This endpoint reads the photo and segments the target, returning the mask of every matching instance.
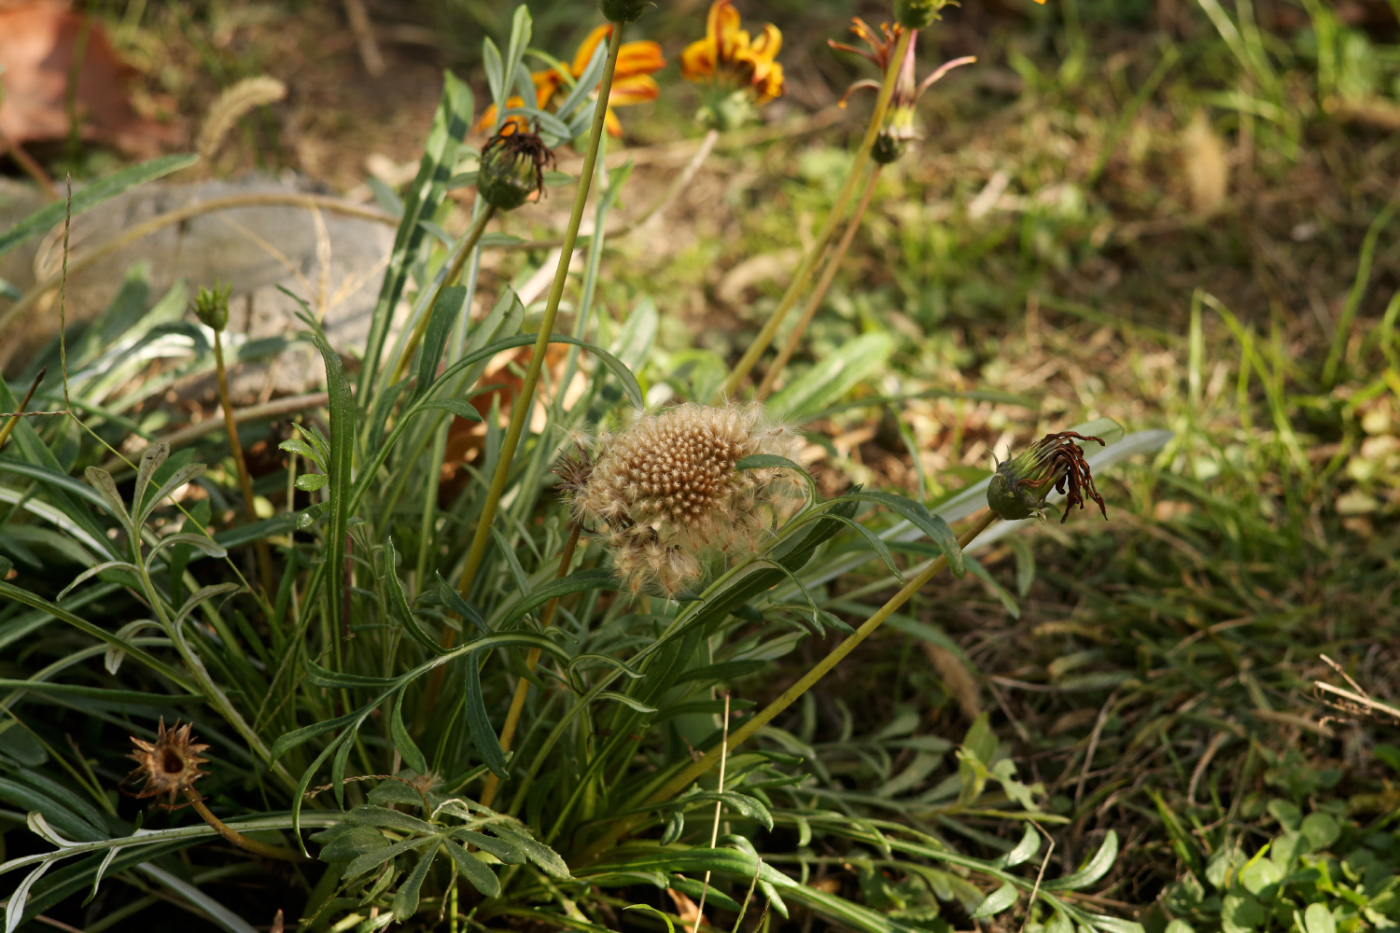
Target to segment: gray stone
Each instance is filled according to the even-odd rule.
[[[133,264],[148,262],[152,303],[178,281],[187,282],[190,292],[222,282],[233,285],[227,342],[282,336],[305,328],[296,316],[300,306],[278,288],[282,286],[305,300],[321,318],[331,345],[344,356],[361,357],[394,234],[394,227],[374,220],[293,206],[260,205],[203,213],[147,236],[69,277],[66,312],[70,324],[94,319],[109,304]],[[73,219],[69,264],[90,249],[149,219],[184,206],[232,196],[308,193],[293,182],[255,178],[241,181],[164,182],[144,185]],[[321,361],[308,346],[298,345],[263,367],[242,367],[230,375],[234,394],[241,402],[275,394],[302,393],[323,383]],[[0,275],[23,293],[60,267],[61,228],[0,258]],[[53,300],[8,323],[0,337],[0,367],[43,346],[58,330],[58,309]],[[44,203],[32,188],[11,182],[0,185],[0,229],[13,224]],[[12,304],[0,298],[0,314]],[[194,385],[185,390],[200,392],[208,386]]]

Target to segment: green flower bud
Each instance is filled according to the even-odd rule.
[[[202,323],[216,331],[221,332],[226,328],[229,316],[228,299],[231,293],[232,284],[220,287],[217,283],[212,291],[201,287],[196,296],[193,309],[197,317]]]
[[[1100,438],[1083,436],[1074,432],[1063,432],[1046,436],[1015,458],[997,464],[996,470],[988,485],[987,498],[988,506],[1000,517],[1007,520],[1019,520],[1042,516],[1042,510],[1052,489],[1065,494],[1067,501],[1061,523],[1067,520],[1070,508],[1077,505],[1083,510],[1086,499],[1097,502],[1106,520],[1106,503],[1095,487],[1088,463],[1082,450],[1075,440],[1105,443]]]
[[[945,6],[949,5],[952,0],[894,0],[894,16],[897,23],[905,28],[920,29],[926,28],[939,19],[939,11]]]
[[[603,14],[608,20],[618,23],[628,23],[636,21],[645,11],[647,7],[655,5],[647,0],[600,0],[600,7]]]
[[[554,155],[537,135],[521,128],[518,124],[508,122],[502,130],[488,142],[482,152],[477,181],[478,192],[487,203],[503,211],[513,210],[524,204],[532,194],[543,194],[543,169],[554,164]]]
[[[874,142],[871,152],[871,158],[877,163],[883,165],[891,164],[901,158],[907,149],[907,140],[899,138],[885,131],[881,131]]]

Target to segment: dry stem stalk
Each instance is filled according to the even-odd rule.
[[[821,229],[779,304],[754,341],[722,385],[718,393],[720,397],[733,396],[758,359],[771,343],[780,325],[799,297],[808,278],[825,252],[837,225],[844,215],[880,130],[887,110],[901,62],[916,30],[906,30],[901,34],[882,83],[876,106],[847,178]]]
[[[876,164],[868,177],[861,199],[844,232],[841,240],[829,257],[821,278],[808,300],[796,325],[757,390],[756,399],[762,401],[771,393],[780,374],[795,350],[830,287],[861,224],[883,168],[882,164]]]
[[[310,858],[296,851],[259,842],[248,838],[225,824],[207,808],[199,794],[191,787],[185,787],[184,792],[187,799],[202,819],[226,840],[236,846],[261,857],[276,860],[294,862],[310,861]]]

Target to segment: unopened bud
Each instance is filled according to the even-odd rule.
[[[945,6],[950,5],[951,0],[894,0],[894,16],[897,23],[905,28],[918,29],[926,28],[939,19],[939,11]]]
[[[521,206],[533,195],[543,192],[543,169],[554,164],[554,155],[537,135],[521,128],[518,124],[508,122],[502,130],[488,142],[482,152],[477,181],[478,192],[487,203],[501,210],[510,211]]]
[[[647,7],[656,5],[648,0],[600,0],[600,7],[602,12],[607,19],[616,23],[628,23],[636,21],[645,11]]]
[[[871,152],[871,158],[880,165],[888,165],[900,159],[904,154],[907,148],[907,140],[897,138],[885,131],[881,131],[874,142]]]
[[[198,319],[207,326],[218,332],[222,332],[227,326],[229,314],[228,299],[231,293],[231,285],[222,286],[216,285],[213,291],[200,287],[194,302],[194,311]]]
[[[1071,507],[1078,505],[1082,510],[1087,499],[1097,503],[1106,520],[1106,504],[1095,487],[1088,463],[1076,440],[1104,443],[1100,438],[1083,436],[1075,432],[1064,432],[1045,436],[1015,458],[998,463],[988,487],[987,500],[989,507],[1005,520],[1018,520],[1042,516],[1042,510],[1052,489],[1065,494],[1067,499],[1062,523],[1067,519]]]

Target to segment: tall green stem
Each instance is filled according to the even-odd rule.
[[[510,472],[510,468],[533,403],[533,397],[545,358],[549,340],[568,277],[568,272],[594,175],[598,148],[604,127],[609,96],[621,44],[622,27],[619,23],[612,28],[604,73],[599,87],[595,113],[562,250],[535,346],[519,391],[512,407],[511,419],[466,559],[459,585],[463,598],[467,598],[484,555],[493,521]],[[451,647],[455,642],[455,630],[447,626],[443,632],[442,646]]]
[[[760,402],[771,393],[780,374],[800,341],[831,285],[860,226],[871,199],[881,173],[882,165],[877,164],[870,173],[860,200],[837,247],[829,257],[821,278],[809,298],[795,327],[789,335],[774,362],[765,375],[755,395]]]
[[[474,251],[487,226],[498,209],[492,205],[487,205],[469,231],[451,266],[438,284],[429,302],[425,305],[421,316],[398,359],[389,383],[391,385],[402,379],[415,350],[423,338],[437,302],[440,298],[444,288],[454,284],[460,277],[467,261]]]
[[[729,754],[809,690],[947,565],[946,557],[940,556],[914,577],[854,632],[780,696],[729,736],[727,743],[723,742],[669,780],[646,800],[644,806],[650,806],[670,800],[717,764],[724,754]],[[614,824],[611,830],[587,847],[574,863],[581,864],[590,861],[614,845],[646,817],[645,811],[622,818]],[[958,538],[959,548],[965,548],[995,520],[995,514],[988,510]]]
[[[775,311],[719,390],[722,397],[734,395],[758,359],[771,343],[780,325],[797,300],[824,252],[853,195],[858,182],[869,160],[869,155],[881,127],[893,90],[898,71],[915,31],[907,30],[901,34],[885,74],[874,112],[845,182],[823,226]]]
[[[248,521],[251,524],[258,522],[253,485],[239,437],[230,394],[226,368],[219,327],[214,327],[214,353],[216,368],[217,387],[227,433]],[[265,597],[270,600],[275,597],[270,551],[266,539],[260,538],[254,542],[255,553]]]

